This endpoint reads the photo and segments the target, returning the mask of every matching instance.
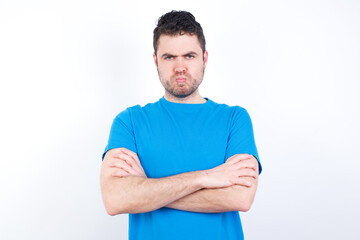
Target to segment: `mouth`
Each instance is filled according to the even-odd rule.
[[[185,83],[186,82],[186,78],[184,77],[178,77],[177,79],[176,77],[176,82],[179,83]]]

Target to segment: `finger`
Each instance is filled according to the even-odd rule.
[[[135,163],[135,161],[133,161],[133,159],[128,155],[122,152],[117,153],[115,156],[114,154],[114,158],[116,158],[126,162],[132,167]]]
[[[129,155],[123,153],[121,156],[125,158],[127,162],[129,162],[130,164],[130,161],[133,168],[134,169],[140,173],[144,172],[143,168],[142,168],[141,164],[138,163],[138,161],[136,161]]]
[[[124,148],[122,149],[124,154],[126,154],[129,158],[130,156],[131,161],[135,164],[136,164],[138,171],[139,171],[145,174],[144,171],[144,170],[136,153],[133,152],[127,149]]]
[[[257,161],[256,163],[251,159],[247,159],[249,160],[242,160],[237,162],[232,165],[233,168],[237,169],[244,168],[248,168],[252,169],[256,171],[257,169]]]
[[[121,177],[130,176],[130,174],[124,170],[122,169],[117,169],[117,170],[112,172],[111,175],[111,176],[116,177]]]
[[[253,155],[245,153],[243,154],[237,154],[237,156],[241,159],[248,159],[253,157]]]
[[[238,159],[234,156],[235,157],[228,158],[225,163],[230,164],[232,164],[240,160],[236,160]]]
[[[132,168],[137,169],[139,170],[140,168],[136,162],[137,161],[134,161],[132,157],[124,153],[118,153],[115,157],[124,161],[132,167]]]
[[[252,182],[251,181],[244,178],[240,178],[242,177],[238,178],[237,177],[235,184],[238,185],[249,188],[252,186]]]
[[[243,160],[250,159],[254,156],[251,155],[249,154],[237,154],[229,158],[228,159],[226,162],[232,164]]]
[[[146,176],[144,171],[141,165],[140,166],[128,155],[124,153],[121,153],[117,155],[117,158],[125,162],[131,166],[131,168],[137,172],[137,175],[142,176]]]
[[[126,162],[122,161],[117,161],[109,165],[112,168],[120,168],[124,170],[133,175],[137,175],[140,174],[129,165]]]
[[[255,170],[248,168],[244,168],[237,171],[237,176],[240,177],[250,177],[255,179],[257,178],[257,174]]]
[[[135,161],[136,163],[137,161],[137,164],[141,165],[140,161],[137,154],[134,152],[130,150],[125,148],[121,148],[122,152],[123,152],[132,157]]]
[[[254,169],[258,174],[259,172],[259,164],[258,160],[254,157],[253,157],[250,159],[244,160],[244,162],[246,161],[247,166],[250,166],[248,167]]]

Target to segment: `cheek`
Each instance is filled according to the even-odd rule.
[[[162,65],[158,65],[158,71],[159,71],[166,74],[167,73],[171,73],[173,68],[172,65],[168,64],[160,64]]]
[[[195,75],[202,75],[204,70],[204,64],[202,63],[198,63],[200,64],[197,64],[193,66],[192,65],[192,70],[191,72]]]

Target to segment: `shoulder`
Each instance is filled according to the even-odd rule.
[[[223,103],[219,103],[213,102],[213,106],[215,107],[215,111],[221,114],[225,114],[233,118],[235,117],[244,116],[248,115],[248,111],[243,107],[238,105],[230,105]]]
[[[153,102],[155,103],[148,103],[142,106],[139,104],[128,107],[116,115],[115,119],[118,119],[127,121],[131,121],[131,119],[150,111],[150,112],[155,109],[158,108],[158,102]]]

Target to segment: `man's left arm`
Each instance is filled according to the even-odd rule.
[[[233,211],[240,211],[245,212],[249,210],[254,200],[255,195],[258,183],[259,165],[257,160],[254,156],[246,154],[237,154],[231,157],[247,159],[247,161],[251,160],[252,164],[255,168],[257,173],[257,177],[244,177],[252,183],[250,187],[247,187],[239,185],[235,185],[228,187],[224,188],[212,189],[202,189],[175,201],[167,205],[166,207],[187,211],[198,212],[204,212],[211,213]]]
[[[236,185],[229,187],[217,189],[202,189],[169,204],[168,207],[189,211],[200,212],[215,212],[238,211],[247,211],[250,209],[254,199],[258,183],[258,177],[261,172],[261,165],[258,156],[256,147],[251,119],[249,113],[244,108],[238,107],[233,107],[234,111],[232,117],[232,122],[228,139],[225,159],[229,160],[235,157],[242,158],[251,157],[252,164],[256,167],[256,178],[242,177],[242,178],[251,181],[251,187]],[[250,153],[248,154],[238,154],[240,153]]]
[[[186,211],[211,213],[233,211],[241,211],[245,212],[249,210],[253,202],[255,195],[258,183],[259,166],[258,162],[254,156],[247,154],[236,154],[233,156],[228,158],[227,161],[237,161],[240,167],[249,171],[255,171],[256,173],[254,177],[246,177],[242,176],[241,178],[245,179],[251,183],[250,185],[235,185],[223,188],[203,189],[196,191],[165,206],[167,207]],[[121,177],[130,175],[134,175],[124,171],[116,177]],[[138,163],[133,162],[131,167]]]

